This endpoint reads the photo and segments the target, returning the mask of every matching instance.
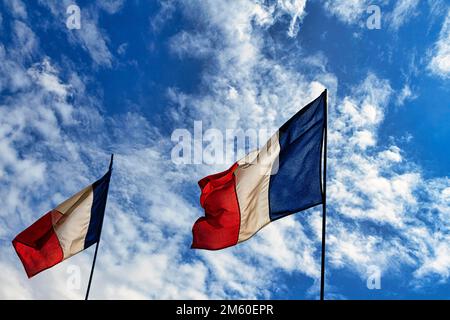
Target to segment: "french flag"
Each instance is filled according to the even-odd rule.
[[[205,177],[198,182],[201,189],[200,203],[205,211],[205,216],[198,219],[193,226],[193,239],[192,248],[216,250],[235,245],[250,238],[262,228],[271,222],[289,215],[323,203],[322,178],[322,159],[324,135],[326,130],[327,94],[326,89],[319,97],[303,108],[282,126],[261,149],[252,152],[234,164],[226,171]]]
[[[86,249],[99,241],[104,215],[112,169],[112,157],[108,172],[100,179],[77,193],[43,216],[26,229],[16,236],[12,243],[22,263],[29,278],[41,272]]]

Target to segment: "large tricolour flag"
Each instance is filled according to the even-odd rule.
[[[286,216],[312,207],[323,203],[322,178],[322,159],[324,135],[326,126],[326,90],[319,97],[303,108],[282,126],[269,140],[265,146],[249,154],[245,158],[238,161],[227,170],[220,173],[208,176],[199,181],[201,192],[200,202],[205,211],[205,216],[198,219],[193,227],[193,239],[192,248],[216,250],[235,245],[250,238],[262,228],[271,222]]]
[[[26,229],[16,236],[12,243],[24,267],[29,278],[33,277],[34,275],[55,265],[98,242],[100,236],[104,215],[112,168],[112,157],[109,170],[102,178],[83,189],[71,197],[43,216]]]

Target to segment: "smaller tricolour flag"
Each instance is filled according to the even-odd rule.
[[[112,156],[108,172],[100,179],[77,193],[43,216],[26,229],[16,236],[12,243],[22,263],[29,278],[41,272],[86,249],[99,241],[100,237],[112,169]]]

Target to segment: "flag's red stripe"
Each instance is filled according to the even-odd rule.
[[[200,199],[201,204],[205,211],[205,216],[197,220],[193,227],[193,241],[192,248],[216,250],[234,245],[238,242],[240,223],[240,213],[235,184],[235,177],[234,172],[239,165],[234,164],[231,168],[223,172],[209,176],[199,181],[202,192]]]
[[[18,235],[16,237],[12,242],[15,249],[22,262],[27,274],[30,278],[38,273],[55,265],[63,260],[63,252],[56,234],[53,227],[53,222],[56,222],[61,217],[61,213],[54,211],[50,211]]]

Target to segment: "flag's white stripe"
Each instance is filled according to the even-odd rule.
[[[84,244],[91,217],[91,212],[93,200],[93,190],[92,185],[90,185],[73,196],[54,209],[64,214],[54,226],[54,229],[64,254],[64,259],[66,259],[83,250],[84,250]]]
[[[239,167],[235,170],[236,182],[236,191],[240,209],[241,221],[238,242],[246,240],[252,236],[259,230],[270,222],[269,207],[269,189],[270,177],[272,170],[276,169],[278,165],[278,156],[280,151],[279,136],[278,131],[266,144],[265,146],[258,150],[250,153],[244,158],[238,161]]]

